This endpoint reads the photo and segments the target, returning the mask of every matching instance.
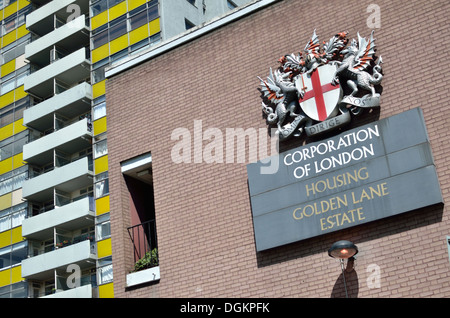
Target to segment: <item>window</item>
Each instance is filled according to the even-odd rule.
[[[100,28],[93,31],[92,34],[93,34],[92,41],[93,45],[93,49],[95,49],[107,43],[108,43],[108,30],[102,27],[100,30]]]
[[[237,7],[237,6],[233,1],[229,0],[227,0],[227,5],[230,10],[231,10]]]
[[[149,252],[152,254],[157,254],[157,233],[155,215],[152,166],[152,158],[150,153],[148,153],[121,163],[121,169],[129,195],[129,206],[130,220],[134,220],[127,229],[133,244],[134,256],[134,261],[136,262]]]
[[[107,283],[113,281],[112,258],[111,256],[98,260],[98,265],[97,272],[98,276],[97,280],[99,285]]]
[[[107,214],[100,215],[97,219],[96,230],[96,240],[99,241],[107,238],[111,236],[110,221],[110,217],[109,213],[105,213]]]
[[[92,4],[91,9],[92,16],[94,16],[112,7],[121,2],[126,1],[124,0],[101,0],[97,1],[93,1],[91,2],[96,2]]]
[[[22,85],[23,85],[25,77],[29,74],[29,68],[30,67],[26,66],[18,70],[9,74],[3,78],[1,82],[0,95],[3,95],[9,92]]]
[[[194,25],[196,24],[194,24],[188,20],[186,18],[185,21],[185,29],[188,30],[196,26]]]
[[[95,176],[95,194],[96,198],[99,198],[109,194],[109,185],[108,172],[106,171]]]
[[[108,153],[107,144],[107,139],[104,139],[94,144],[94,158],[97,158],[107,154]]]
[[[146,24],[148,22],[147,15],[147,10],[145,10],[145,5],[144,8],[142,11],[130,17],[129,21],[130,25],[130,30],[132,30],[136,29],[141,26]]]
[[[94,16],[108,9],[108,1],[106,0],[100,0],[91,5],[92,16]]]
[[[104,101],[98,104],[93,107],[93,119],[94,121],[102,117],[106,116],[106,104]]]
[[[126,15],[123,16],[118,18],[110,22],[109,33],[109,41],[111,41],[127,33],[127,28],[126,21],[127,23],[126,16]]]
[[[27,252],[28,248],[27,245],[27,241],[24,241],[19,243],[9,246],[0,249],[0,269],[5,268],[16,265],[21,263],[21,261],[27,257]]]

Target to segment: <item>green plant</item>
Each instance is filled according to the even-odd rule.
[[[134,270],[136,272],[145,269],[157,266],[159,265],[158,252],[157,248],[154,248],[153,250],[146,253],[144,257],[139,260],[135,263]]]

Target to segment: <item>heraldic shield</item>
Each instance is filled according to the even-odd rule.
[[[299,100],[300,105],[305,114],[312,119],[318,121],[323,121],[338,114],[338,105],[342,98],[343,93],[339,84],[333,85],[332,82],[336,74],[337,66],[333,63],[318,66],[313,72],[299,74],[296,80],[295,85],[298,91],[301,92],[301,96]]]

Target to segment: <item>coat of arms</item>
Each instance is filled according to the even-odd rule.
[[[301,136],[304,130],[310,136],[341,127],[349,123],[352,115],[359,115],[364,108],[380,107],[380,94],[378,89],[383,77],[381,67],[382,59],[375,56],[375,40],[373,36],[373,31],[368,39],[361,37],[358,32],[357,40],[348,41],[348,32],[338,33],[320,47],[319,39],[315,31],[302,53],[286,55],[277,60],[281,65],[275,70],[270,69],[270,73],[266,81],[260,78],[262,95],[262,109],[267,117],[268,124],[276,126],[280,140],[285,140],[293,136]]]

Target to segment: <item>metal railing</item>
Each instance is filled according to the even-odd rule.
[[[156,227],[156,223],[154,219],[137,225],[127,228],[130,238],[133,244],[134,252],[134,259],[135,263],[146,255],[147,252],[150,252],[157,248]]]

